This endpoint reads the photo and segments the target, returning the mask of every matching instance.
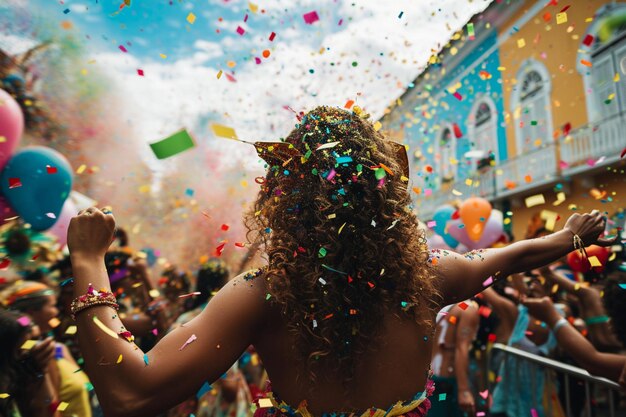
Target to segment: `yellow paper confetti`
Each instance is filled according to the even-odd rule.
[[[21,349],[25,350],[29,350],[33,348],[37,343],[37,341],[35,340],[27,340],[21,345]]]
[[[596,256],[590,256],[588,259],[591,266],[594,267],[601,267],[602,265]]]
[[[556,16],[556,23],[558,24],[562,24],[567,22],[568,20],[566,11],[561,13],[557,13]]]
[[[258,10],[258,5],[255,4],[251,2],[249,2],[248,5],[249,8],[252,13],[256,14]]]
[[[6,137],[1,135],[0,136],[0,143],[2,143],[6,142]]]
[[[462,195],[462,192],[458,191],[455,189],[453,189],[452,192],[453,195],[460,196]]]
[[[55,328],[59,326],[61,322],[60,321],[58,318],[54,317],[48,321],[48,323],[51,328]]]
[[[77,326],[73,325],[71,325],[66,329],[65,334],[69,335],[73,335],[76,334],[77,330]]]
[[[376,121],[373,126],[375,131],[379,131],[381,129],[382,125],[380,121]]]
[[[186,19],[190,24],[194,24],[196,17],[194,13],[190,12],[187,17]]]
[[[161,53],[159,54],[160,58],[165,59],[167,58],[167,55]]]
[[[468,186],[471,186],[473,182],[473,180],[468,178],[465,180],[465,184]]]
[[[545,229],[549,231],[553,231],[555,227],[557,219],[558,219],[558,213],[548,210],[542,210],[542,211],[540,215],[541,219],[545,220],[546,221],[545,225]]]
[[[105,333],[113,338],[118,339],[118,334],[116,333],[105,325],[105,324],[101,322],[97,316],[94,316],[93,319],[94,323]]]
[[[76,171],[77,174],[81,174],[86,170],[87,166],[85,164],[81,164],[83,165],[80,165]]]
[[[223,72],[221,69],[217,74],[217,79],[220,79],[223,73]]]
[[[531,196],[525,199],[525,204],[527,208],[533,207],[539,205],[545,204],[545,199],[543,195],[544,194],[536,194],[538,195]]]
[[[211,127],[213,131],[216,136],[221,137],[232,139],[237,139],[237,137],[236,133],[234,129],[230,127],[214,123]]]
[[[0,399],[4,399],[9,397],[11,395],[7,393],[0,393]]]
[[[65,402],[61,401],[63,402],[60,402],[57,408],[57,411],[65,411],[69,405],[69,403]]]
[[[338,234],[340,234],[345,226],[346,225],[345,221],[344,223],[339,229]]]
[[[560,192],[556,194],[557,199],[553,204],[553,206],[557,206],[559,205],[566,200],[566,196],[564,192]]]
[[[264,408],[273,407],[272,401],[268,398],[260,398],[258,404],[259,404],[259,408]]]
[[[518,48],[523,48],[526,44],[525,39],[523,38],[517,40],[517,44]]]
[[[620,81],[620,77],[619,73],[616,72],[613,79],[614,82],[618,82]]]
[[[116,362],[117,364],[121,363],[123,359],[123,355],[121,354],[120,354]]]

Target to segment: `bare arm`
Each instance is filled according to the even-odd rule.
[[[106,306],[96,306],[79,313],[77,319],[79,342],[85,361],[85,368],[95,388],[107,416],[140,416],[153,415],[174,405],[196,392],[204,382],[212,383],[229,368],[253,341],[262,324],[263,312],[265,308],[263,281],[257,280],[249,282],[236,278],[215,295],[202,313],[184,326],[172,332],[162,339],[151,351],[144,353],[135,345],[114,335],[122,329],[122,323],[114,310]],[[115,222],[111,214],[104,214],[95,208],[72,219],[68,234],[68,246],[71,253],[75,282],[74,295],[78,296],[86,293],[90,282],[95,288],[109,291],[109,284],[103,257],[112,239]]]
[[[470,389],[469,378],[469,351],[472,343],[476,336],[479,324],[479,317],[477,309],[472,305],[465,310],[461,310],[457,315],[458,321],[456,329],[455,354],[455,374],[458,386],[458,397],[459,407],[470,415],[474,415],[475,411],[475,403],[473,395]]]
[[[564,229],[551,235],[535,239],[520,241],[503,248],[474,251],[461,255],[447,251],[442,251],[437,254],[439,258],[435,268],[440,280],[439,285],[443,298],[443,305],[452,304],[471,297],[485,289],[489,285],[488,280],[491,276],[493,280],[516,273],[534,269],[554,261],[565,255],[574,249],[572,236],[576,234],[588,245],[593,243],[605,246],[612,244],[617,238],[609,240],[598,236],[604,231],[605,220],[599,212],[595,211],[589,214],[574,214],[568,220]]]
[[[618,383],[623,368],[626,366],[626,357],[622,355],[598,352],[591,343],[572,326],[570,324],[566,324],[556,331],[556,336],[559,346],[583,368],[592,374],[607,378]],[[562,318],[548,297],[540,299],[528,299],[523,302],[528,308],[530,313],[534,316],[543,321],[551,328]]]

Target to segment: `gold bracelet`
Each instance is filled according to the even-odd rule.
[[[113,293],[105,291],[98,292],[94,290],[93,286],[90,283],[87,293],[76,298],[72,301],[70,309],[72,318],[75,320],[75,315],[86,309],[97,306],[108,306],[116,310],[120,309],[115,296]]]

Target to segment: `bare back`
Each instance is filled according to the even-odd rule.
[[[274,307],[267,303],[263,312],[265,324],[254,343],[266,369],[274,391],[281,397],[279,398],[295,408],[305,399],[308,404],[308,410],[315,415],[319,415],[323,412],[360,411],[373,407],[386,409],[397,402],[412,399],[416,393],[423,391],[429,372],[432,347],[432,328],[423,328],[408,319],[401,319],[390,312],[382,318],[384,323],[381,332],[379,342],[373,341],[372,349],[357,366],[355,375],[352,385],[353,391],[346,396],[342,382],[344,376],[339,371],[319,376],[311,391],[308,375],[293,348],[295,341],[294,337],[287,329],[287,323],[283,315]]]

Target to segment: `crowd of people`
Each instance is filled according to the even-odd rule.
[[[270,266],[246,272],[215,258],[204,260],[193,275],[169,264],[156,277],[143,252],[134,250],[108,210],[88,209],[72,220],[68,241],[71,256],[46,243],[39,246],[18,221],[7,227],[3,268],[20,272],[0,282],[0,416],[73,416],[138,415],[234,417],[283,415],[310,417],[330,406],[368,410],[361,415],[456,416],[563,416],[566,396],[576,417],[583,409],[585,385],[574,380],[565,385],[561,375],[493,348],[495,342],[587,369],[590,373],[626,385],[626,256],[621,240],[598,237],[605,228],[603,213],[575,214],[560,233],[532,229],[526,243],[516,243],[502,249],[471,252],[463,256],[442,249],[429,251],[414,215],[399,208],[409,202],[405,184],[384,174],[405,169],[367,121],[359,115],[323,108],[307,116],[292,136],[317,141],[333,129],[351,136],[342,143],[352,158],[376,159],[380,167],[349,176],[348,167],[326,172],[323,182],[298,184],[298,191],[278,200],[300,177],[280,178],[270,169],[252,213],[267,210],[263,216],[250,215],[270,260]],[[338,215],[354,222],[346,228],[324,227],[332,217],[297,200],[315,191],[326,199],[321,206],[354,207],[358,201],[367,202],[361,219],[337,210]],[[595,243],[610,247],[606,261],[584,273],[573,271],[564,257],[574,247],[588,263],[585,247]],[[594,405],[624,410],[624,397],[592,391]],[[331,234],[348,240],[313,250],[293,242],[321,241]],[[406,396],[415,385],[425,382],[423,391],[386,409],[366,407]],[[311,231],[293,229],[294,218],[316,225]],[[268,372],[274,385],[295,407],[288,406],[269,385]],[[365,148],[363,138],[380,141],[376,149]],[[414,257],[402,260],[391,255],[413,250]],[[366,347],[371,339],[383,344],[380,352]],[[313,401],[293,402],[308,390]],[[430,364],[434,384],[421,370]],[[425,265],[442,268],[432,275]],[[353,389],[369,393],[356,399]],[[266,307],[276,298],[280,309]],[[400,312],[387,314],[392,302]],[[363,258],[365,244],[373,260]],[[415,367],[402,374],[403,363]],[[319,266],[307,271],[298,264]],[[380,198],[386,180],[390,189]],[[324,194],[306,187],[324,187]],[[323,357],[338,358],[324,365]],[[294,367],[308,372],[292,374]],[[373,220],[369,208],[380,215]],[[328,157],[334,165],[338,154]]]

